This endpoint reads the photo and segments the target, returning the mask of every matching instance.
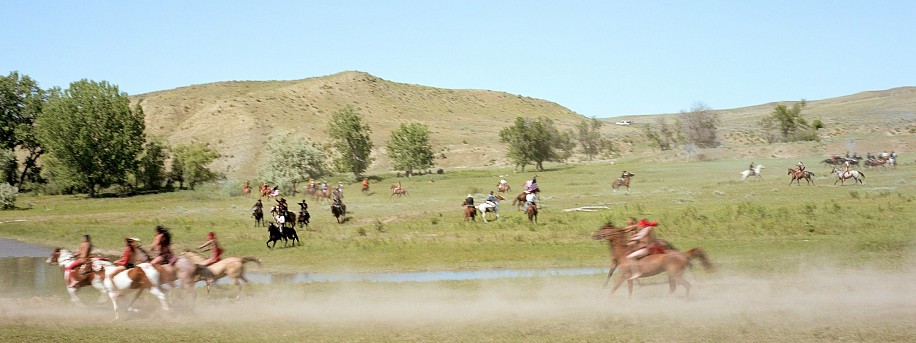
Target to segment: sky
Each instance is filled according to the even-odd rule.
[[[390,81],[453,89],[485,89],[549,100],[585,116],[603,118],[627,115],[677,113],[701,103],[712,109],[727,109],[788,100],[816,100],[916,84],[916,1],[744,1],[476,1],[94,1],[5,1],[0,26],[6,44],[0,51],[0,76],[15,71],[35,79],[41,88],[62,87],[82,79],[110,82],[131,95],[213,82],[240,80],[295,80],[359,70]]]

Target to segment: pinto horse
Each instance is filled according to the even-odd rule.
[[[242,291],[242,285],[239,280],[249,283],[251,282],[245,276],[245,263],[254,262],[261,266],[261,259],[251,256],[243,257],[227,257],[206,267],[212,275],[210,277],[212,281],[207,286],[207,292],[210,293],[210,284],[221,278],[228,276],[232,279],[233,284],[237,286],[236,299],[239,299]],[[187,251],[181,255],[196,264],[203,264],[207,259],[191,251]]]
[[[485,202],[476,206],[477,210],[481,212],[481,216],[484,222],[488,222],[487,219],[487,212],[491,212],[495,213],[497,219],[499,219],[499,212],[498,203]]]
[[[851,178],[855,180],[857,183],[864,184],[863,179],[865,174],[855,170],[851,170],[847,172],[842,171],[834,167],[833,166],[832,171],[838,178],[835,182],[835,186],[837,182],[841,182],[841,185],[844,184],[844,181]]]
[[[165,293],[160,287],[163,282],[162,275],[159,268],[147,262],[139,264],[132,268],[124,270],[118,271],[118,268],[110,267],[105,267],[105,277],[103,281],[113,305],[116,321],[120,318],[119,300],[123,293],[129,290],[137,290],[133,297],[127,306],[127,310],[131,312],[133,304],[139,297],[144,289],[146,289],[159,299],[162,309],[166,311],[170,310]]]
[[[628,297],[632,297],[633,285],[633,279],[652,276],[662,273],[668,273],[669,295],[673,294],[678,284],[683,286],[687,292],[685,296],[689,296],[690,284],[684,277],[684,273],[692,260],[698,258],[707,271],[714,271],[714,267],[701,248],[693,248],[685,252],[670,250],[664,252],[649,255],[637,260],[627,257],[631,250],[626,244],[624,229],[615,227],[609,222],[593,234],[592,238],[596,240],[607,240],[612,256],[611,273],[615,268],[620,270],[622,275],[618,278],[609,294],[609,298],[625,280],[627,281],[629,293]],[[635,272],[639,275],[634,277]]]
[[[622,178],[619,178],[612,183],[612,187],[615,193],[620,186],[625,186],[628,192],[630,189],[630,181],[632,176],[636,175],[627,171],[623,176]]]
[[[102,263],[103,260],[93,258],[91,261],[85,263],[83,267],[89,266],[90,270],[75,287],[69,287],[70,281],[73,273],[80,273],[82,268],[78,268],[81,270],[71,270],[68,268],[76,259],[73,253],[65,249],[59,248],[55,248],[51,255],[45,262],[49,264],[57,264],[64,268],[64,279],[65,285],[68,285],[67,290],[72,302],[82,305],[82,302],[77,295],[78,290],[83,287],[91,286],[100,292],[99,303],[106,301],[106,290],[103,282],[104,274],[101,269],[107,264]]]
[[[795,182],[800,186],[800,179],[806,179],[808,185],[815,184],[812,178],[815,174],[809,171],[804,171],[800,172],[796,169],[788,168],[788,175],[792,176],[789,185]]]

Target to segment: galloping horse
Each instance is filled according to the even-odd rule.
[[[111,299],[115,314],[115,320],[118,320],[120,316],[119,301],[124,292],[128,290],[136,289],[137,291],[127,307],[128,311],[132,310],[132,305],[139,297],[144,289],[148,289],[148,291],[159,299],[162,309],[166,311],[170,310],[165,294],[159,286],[164,282],[160,271],[161,267],[152,265],[148,262],[144,262],[136,265],[135,267],[118,272],[113,266],[105,268],[105,277],[103,281],[108,293],[109,298]]]
[[[527,207],[526,212],[527,217],[530,223],[533,221],[536,225],[537,223],[538,209],[536,205],[537,204],[532,203]]]
[[[255,227],[264,225],[263,219],[264,217],[263,209],[261,207],[257,207],[252,211],[252,215],[255,221]]]
[[[284,247],[286,247],[290,241],[294,241],[292,244],[295,246],[297,243],[301,246],[298,235],[295,228],[282,228],[278,226],[271,222],[268,226],[267,230],[269,234],[269,238],[266,243],[267,247],[273,249],[278,241],[282,239],[284,242]],[[273,245],[269,244],[273,242]]]
[[[341,202],[340,204],[332,204],[331,207],[331,211],[332,213],[335,217],[339,225],[343,220],[340,218],[345,217],[346,211],[346,205]]]
[[[475,221],[476,223],[476,218],[477,208],[473,206],[469,205],[468,206],[467,200],[466,200],[462,202],[462,206],[464,207],[464,218],[466,222],[470,220],[471,221]]]
[[[242,285],[239,280],[250,283],[245,276],[245,264],[251,262],[255,262],[261,265],[261,259],[251,256],[244,257],[228,257],[221,260],[206,267],[210,271],[213,282],[223,277],[227,276],[231,278],[233,282],[237,287],[236,300],[240,297],[242,289]],[[200,264],[205,263],[206,259],[191,251],[187,251],[181,255],[196,264]],[[207,286],[208,295],[210,290],[210,282]]]
[[[75,261],[75,254],[65,249],[60,248],[56,248],[45,262],[49,264],[57,264],[64,268],[64,281],[67,286],[67,290],[71,301],[78,304],[83,304],[76,292],[81,288],[87,286],[91,286],[100,292],[99,303],[103,302],[107,300],[105,287],[103,283],[104,275],[102,268],[105,265],[102,260],[94,258],[84,264],[90,266],[91,270],[75,287],[69,287],[72,272],[78,274],[81,270],[71,270],[67,267]]]
[[[249,181],[246,181],[243,186],[242,188],[243,192],[243,194],[246,198],[250,197],[251,189]]]
[[[849,172],[845,172],[833,167],[832,172],[839,178],[835,182],[835,186],[837,182],[841,182],[841,186],[846,179],[851,179],[849,178],[855,179],[856,182],[863,184],[864,173],[854,170],[850,170]]]
[[[331,201],[332,199],[332,190],[329,188],[323,190],[319,189],[315,191],[315,198],[317,203],[319,203],[324,199]]]
[[[870,159],[865,161],[864,165],[869,168],[878,166],[885,167],[889,160],[879,159]]]
[[[498,192],[503,193],[507,193],[512,190],[509,184],[501,184],[501,183],[497,185],[498,189],[497,187]]]
[[[607,240],[612,256],[611,273],[616,268],[622,271],[622,275],[616,281],[608,297],[626,280],[628,284],[629,297],[632,297],[633,285],[632,277],[634,272],[640,272],[638,278],[647,277],[668,272],[669,295],[675,291],[678,284],[682,285],[687,290],[685,296],[689,296],[690,284],[683,276],[692,259],[699,259],[707,271],[714,271],[714,267],[701,248],[693,248],[685,252],[671,250],[661,253],[649,255],[637,260],[627,257],[631,250],[626,244],[623,229],[615,227],[609,222],[593,234],[592,238],[596,240]]]
[[[612,183],[612,187],[615,193],[620,186],[625,186],[628,192],[630,189],[630,180],[632,176],[636,175],[627,171],[623,176],[622,178],[619,178]]]
[[[399,197],[408,195],[408,191],[404,188],[399,187],[395,188],[392,188],[391,190],[392,192],[390,196],[391,197],[395,195],[399,196]]]
[[[788,168],[788,175],[792,176],[789,185],[795,181],[800,187],[800,179],[806,179],[808,185],[815,184],[812,178],[814,175],[814,173],[809,171],[804,171],[800,172],[796,169]]]
[[[513,203],[512,201],[513,206],[516,206],[517,210],[521,212],[522,208],[527,201],[526,196],[530,193],[523,192],[513,199]],[[537,195],[539,192],[538,188],[533,191]]]
[[[307,210],[303,208],[304,209],[300,209],[298,217],[297,222],[298,223],[300,228],[306,226],[308,226],[310,222],[310,214]]]
[[[749,170],[745,170],[739,173],[742,175],[742,180],[746,180],[749,176],[757,176],[757,177],[762,179],[761,172],[765,167],[761,164],[756,166],[755,167],[753,171]]]
[[[481,216],[484,222],[488,222],[487,219],[487,212],[491,212],[495,213],[497,219],[499,219],[499,212],[498,203],[491,203],[485,202],[476,206],[477,210],[481,212]]]

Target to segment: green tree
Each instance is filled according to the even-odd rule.
[[[338,171],[347,172],[351,172],[358,178],[371,164],[374,159],[370,156],[373,145],[369,136],[371,130],[367,124],[362,123],[361,116],[352,107],[348,106],[332,114],[329,124],[329,134],[332,140],[332,146],[336,152],[336,156],[333,160],[335,166]]]
[[[527,164],[533,163],[538,171],[543,170],[543,161],[562,161],[562,155],[556,150],[569,140],[567,135],[566,140],[549,118],[542,117],[534,120],[517,117],[513,125],[500,130],[500,141],[508,145],[507,157],[516,165],[516,169],[521,165],[523,173]]]
[[[199,183],[215,180],[219,175],[205,167],[219,157],[219,153],[210,149],[207,145],[196,143],[186,145],[180,144],[174,147],[173,164],[173,175],[178,176],[178,180],[183,184],[186,183],[191,190],[195,190],[195,185]]]
[[[263,179],[283,187],[291,187],[295,195],[297,184],[304,182],[311,178],[316,179],[331,175],[325,165],[327,159],[326,154],[321,147],[307,139],[294,139],[287,136],[273,137],[268,141],[265,152],[267,159],[260,167],[259,176]]]
[[[773,112],[768,116],[762,119],[759,123],[764,130],[770,132],[776,130],[780,135],[782,140],[787,141],[798,140],[816,140],[816,133],[812,139],[808,133],[803,131],[809,130],[809,125],[800,112],[806,107],[806,102],[803,98],[801,101],[797,102],[790,108],[783,104],[779,104],[775,106]],[[771,142],[777,139],[770,138]]]
[[[649,142],[649,145],[659,148],[661,150],[671,150],[672,148],[677,146],[680,137],[679,128],[681,126],[679,121],[676,121],[675,125],[670,125],[664,117],[660,117],[656,120],[657,130],[653,129],[653,127],[648,125],[644,128],[646,136]]]
[[[702,103],[697,103],[692,106],[690,112],[681,112],[680,117],[681,129],[687,142],[694,144],[698,147],[703,148],[715,147],[719,144],[717,138],[717,129],[720,123],[720,119],[718,114],[712,111],[709,107]]]
[[[60,164],[58,171],[62,171],[71,174],[65,177],[80,182],[91,198],[96,195],[97,189],[125,182],[128,173],[136,170],[137,159],[143,148],[145,128],[143,114],[131,110],[127,94],[118,91],[118,87],[103,81],[97,82],[84,79],[70,84],[70,88],[66,90],[55,88],[50,91],[50,96],[36,124],[37,136],[42,146],[54,157],[53,161]]]
[[[590,162],[596,155],[613,151],[613,146],[610,139],[602,136],[599,129],[603,126],[603,122],[593,117],[592,118],[581,120],[576,126],[576,137],[582,149],[582,153],[586,155]]]
[[[402,124],[396,130],[392,132],[387,143],[388,153],[392,160],[395,169],[402,169],[408,171],[408,175],[411,175],[415,169],[422,169],[432,167],[434,160],[434,155],[429,138],[429,130],[426,125],[418,123]]]
[[[13,158],[0,161],[1,173],[5,177],[0,181],[4,181],[20,189],[25,181],[41,182],[40,169],[37,163],[38,159],[44,152],[35,134],[35,122],[40,115],[44,104],[47,100],[47,92],[39,88],[36,81],[25,75],[20,76],[18,72],[12,72],[7,76],[0,76],[0,149],[12,152],[18,150],[24,152],[25,158],[22,164],[21,173],[19,163],[14,154],[10,154]]]
[[[146,142],[143,153],[140,158],[139,167],[137,174],[137,179],[143,184],[146,189],[160,189],[165,178],[165,161],[168,157],[169,152],[169,148],[162,140],[158,139],[152,139]]]

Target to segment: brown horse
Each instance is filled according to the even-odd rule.
[[[264,184],[259,187],[259,191],[260,197],[264,197],[269,196],[272,190],[267,184]]]
[[[527,207],[526,212],[529,222],[533,221],[536,225],[537,223],[538,209],[536,205],[537,204],[532,204]]]
[[[627,171],[623,176],[623,177],[616,180],[612,183],[612,187],[615,192],[622,186],[625,186],[628,192],[630,189],[630,181],[632,176],[636,175]]]
[[[701,248],[693,248],[685,252],[670,250],[664,252],[649,255],[637,260],[627,257],[631,250],[626,244],[624,229],[615,227],[609,222],[593,234],[592,238],[598,240],[607,240],[612,256],[611,273],[616,268],[620,270],[622,275],[615,282],[609,296],[626,280],[628,285],[628,297],[632,297],[634,273],[638,273],[637,278],[652,276],[662,273],[668,273],[669,295],[674,293],[678,284],[682,285],[687,290],[685,296],[689,296],[690,284],[683,276],[692,259],[699,259],[707,271],[714,271],[714,267]]]
[[[251,189],[249,181],[248,182],[247,179],[242,188],[243,194],[246,198],[250,197]]]
[[[510,188],[509,184],[499,184],[497,185],[498,189],[498,192],[503,193],[508,193],[510,190],[511,192],[511,186]]]
[[[206,267],[212,275],[208,275],[208,279],[213,281],[208,282],[207,289],[208,295],[210,291],[210,284],[223,277],[229,276],[232,280],[233,284],[237,286],[236,300],[241,297],[242,285],[239,280],[249,283],[251,282],[245,276],[245,264],[251,262],[255,262],[261,265],[261,259],[251,256],[244,257],[228,257],[221,260]],[[201,264],[208,260],[191,251],[187,251],[181,255],[196,264]]]
[[[792,176],[789,185],[795,182],[800,186],[800,179],[806,179],[808,185],[815,184],[812,178],[814,175],[814,173],[807,171],[801,171],[801,172],[796,169],[792,168],[788,168],[788,175]]]
[[[315,191],[315,198],[317,203],[322,203],[320,202],[324,199],[330,202],[332,199],[332,189],[328,188],[324,190],[319,189]]]
[[[408,191],[406,189],[402,188],[392,188],[390,197],[392,197],[396,195],[400,197],[402,196],[406,196],[408,195]]]
[[[476,221],[477,208],[472,205],[468,204],[467,200],[466,200],[462,202],[462,206],[465,208],[464,211],[464,218],[466,222],[469,221]]]
[[[513,203],[512,201],[513,206],[516,206],[517,210],[517,211],[521,211],[523,206],[527,202],[526,197],[528,193],[523,192],[513,199]]]

